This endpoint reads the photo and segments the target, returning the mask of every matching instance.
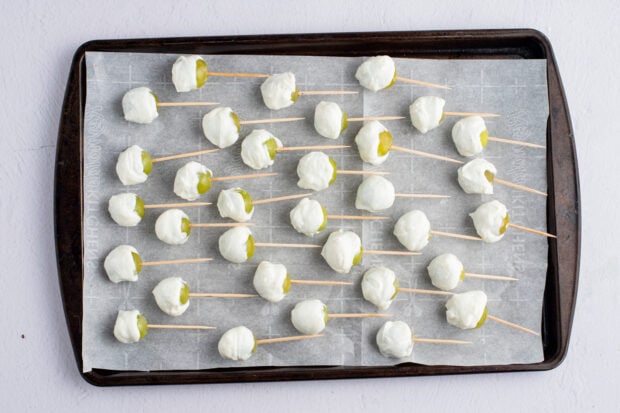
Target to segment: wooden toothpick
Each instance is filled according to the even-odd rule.
[[[536,194],[544,196],[547,196],[547,193],[531,188],[518,184],[517,184],[500,179],[496,178],[493,178],[492,182],[517,189]]]
[[[272,123],[276,123],[291,122],[300,121],[306,119],[303,117],[291,117],[289,118],[277,118],[269,119],[271,118],[243,121],[239,121],[240,125],[250,125],[255,124]]]
[[[183,158],[196,156],[213,153],[217,152],[221,149],[212,149],[202,150],[173,155],[155,158],[150,161],[154,163],[170,160]]]
[[[493,280],[508,281],[518,281],[518,279],[513,277],[502,276],[494,275],[481,274],[465,272],[464,274],[466,278],[467,277]]]
[[[247,294],[227,293],[189,293],[189,297],[204,298],[248,298],[259,297],[255,294]]]
[[[232,77],[253,78],[267,78],[271,75],[265,74],[246,73],[226,72],[212,72],[208,71],[207,74],[208,76],[227,77]]]
[[[404,194],[399,193],[395,194],[395,197],[408,198],[434,198],[438,199],[443,198],[450,198],[450,196],[448,195],[428,194]]]
[[[430,233],[434,235],[449,237],[463,239],[467,240],[482,241],[482,238],[460,234],[446,232],[440,231],[431,230]]]
[[[505,320],[496,317],[491,315],[487,315],[487,319],[489,319],[505,325],[516,329],[536,336],[540,336],[540,334],[534,331]]]
[[[511,223],[508,223],[507,226],[510,227],[534,234],[543,236],[551,238],[557,238],[557,236],[549,233],[534,229],[515,224]]]
[[[395,76],[395,80],[400,82],[414,84],[427,87],[437,88],[447,90],[451,89],[450,88],[450,87],[443,85],[427,82],[406,78],[399,76]]]
[[[208,262],[213,260],[213,258],[192,258],[188,259],[167,260],[155,261],[141,262],[141,266],[148,266],[169,265],[179,264],[194,263],[201,263]]]
[[[253,205],[257,205],[269,203],[282,201],[301,198],[311,195],[310,193],[303,193],[305,194],[287,195],[289,196],[276,197],[267,199],[259,200],[254,200],[252,201]]]
[[[182,107],[209,106],[218,105],[221,103],[217,102],[158,102],[156,103],[157,107]]]
[[[298,151],[315,150],[339,149],[350,148],[350,145],[317,145],[313,146],[306,146],[286,147],[276,148],[276,152]]]
[[[320,90],[316,91],[298,91],[298,96],[311,95],[346,95],[357,94],[360,92],[356,91],[351,91],[331,90]]]
[[[348,170],[341,170],[337,169],[337,174],[346,175],[389,175],[389,172],[378,171],[358,170],[360,171]]]
[[[148,328],[151,329],[178,329],[185,330],[190,329],[207,330],[211,330],[216,329],[216,327],[210,326],[188,325],[181,325],[151,324],[147,324]]]
[[[334,314],[328,313],[328,319],[335,318],[369,318],[388,317],[392,317],[393,315],[394,314],[372,313],[346,313]]]
[[[499,117],[502,115],[490,113],[463,112],[443,112],[443,115],[447,116],[466,117],[472,116],[487,117]]]
[[[311,244],[306,244],[284,243],[269,243],[255,242],[254,245],[256,247],[266,247],[289,248],[319,248],[323,247],[321,245]]]
[[[364,249],[362,254],[377,255],[399,255],[406,256],[421,255],[421,253],[419,252],[405,251],[401,251],[379,250],[368,250]]]
[[[427,294],[434,295],[454,295],[454,293],[445,291],[435,290],[416,289],[410,288],[404,288],[398,287],[398,292],[415,293]]]
[[[225,181],[245,179],[252,179],[265,177],[269,177],[278,175],[278,173],[258,173],[254,174],[251,174],[239,175],[220,177],[214,177],[210,180],[213,182]]]
[[[209,228],[231,227],[243,227],[252,226],[255,224],[251,223],[243,223],[236,222],[232,223],[195,223],[197,224],[190,223],[190,227]]]
[[[213,205],[209,202],[186,202],[184,203],[176,203],[156,204],[152,204],[144,205],[144,209],[150,209],[171,208],[194,207],[206,206]]]
[[[306,285],[320,285],[343,286],[349,286],[354,284],[352,282],[334,281],[311,280],[292,280],[291,278],[290,282],[291,284]]]
[[[283,337],[255,340],[256,345],[276,343],[294,341],[306,339],[318,338],[324,336],[321,334],[316,334],[314,335],[303,335]]]
[[[459,160],[454,159],[421,151],[405,148],[392,145],[391,150],[417,155],[434,159],[460,164],[464,164],[464,162]]]
[[[399,120],[406,118],[402,116],[369,116],[367,117],[357,117],[347,118],[348,123],[349,122],[356,122],[375,121]]]
[[[354,220],[387,220],[392,218],[385,216],[378,216],[346,215],[334,215],[328,214],[327,217],[329,219],[333,219]]]
[[[535,144],[527,142],[520,141],[494,137],[489,136],[487,139],[490,141],[509,144],[518,145],[536,148],[545,149],[546,149],[546,146],[542,145]]]
[[[413,338],[412,341],[416,343],[424,343],[445,344],[473,344],[473,342],[469,341],[458,340],[442,339],[419,338],[418,338]]]

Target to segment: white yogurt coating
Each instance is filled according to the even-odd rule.
[[[152,293],[159,308],[165,313],[171,316],[178,316],[184,313],[189,306],[189,298],[185,303],[181,303],[181,292],[187,284],[179,277],[171,277],[162,279],[152,291]]]
[[[114,335],[118,341],[128,344],[135,343],[140,340],[140,332],[138,326],[138,317],[141,313],[136,310],[120,310],[118,313],[114,328]]]
[[[138,271],[132,254],[136,254],[139,256],[138,251],[132,246],[123,244],[116,247],[107,255],[104,261],[104,269],[111,282],[118,283],[123,281],[134,282],[138,281]]]
[[[484,242],[491,243],[501,240],[505,234],[505,220],[508,221],[508,212],[506,206],[497,200],[493,200],[480,205],[473,213],[469,214],[473,221],[474,226],[478,234]]]
[[[321,101],[316,105],[314,116],[314,127],[318,134],[326,138],[333,139],[338,139],[343,129],[343,118],[346,118],[346,114],[342,110],[339,105],[333,102]]]
[[[250,358],[256,349],[256,340],[251,330],[244,326],[238,326],[227,331],[223,334],[218,343],[218,349],[219,353],[223,358],[236,361],[240,360],[244,361]]]
[[[203,133],[209,142],[220,148],[225,148],[231,146],[238,140],[240,127],[235,122],[233,115],[236,116],[230,107],[218,107],[213,109],[204,116],[202,122]]]
[[[355,232],[339,230],[331,233],[328,238],[322,249],[321,254],[329,266],[335,271],[339,273],[349,273],[354,264],[353,262],[356,256],[362,253],[362,249],[361,240]]]
[[[157,104],[156,97],[150,89],[146,87],[139,87],[130,90],[123,95],[122,102],[122,107],[125,120],[132,122],[143,124],[148,124],[158,117]]]
[[[116,165],[116,173],[123,185],[133,185],[145,182],[149,176],[144,171],[144,167],[142,159],[142,153],[145,151],[140,147],[136,145],[133,145],[120,153]]]
[[[243,141],[241,147],[241,156],[243,163],[251,168],[258,170],[266,168],[274,164],[274,159],[271,158],[266,142],[272,138],[275,142],[277,148],[281,148],[283,145],[281,141],[266,130],[260,129],[255,129]]]
[[[122,193],[120,194],[114,195],[109,199],[108,206],[108,211],[112,219],[120,226],[131,227],[135,226],[140,222],[142,218],[135,209],[139,198],[135,193]]]
[[[288,276],[286,267],[282,264],[277,264],[266,261],[262,261],[257,268],[253,280],[253,284],[255,289],[260,296],[266,300],[272,302],[280,302],[285,296],[287,292],[284,289],[284,285]]]
[[[408,357],[411,355],[413,348],[413,332],[407,323],[400,321],[386,321],[379,330],[376,337],[376,342],[380,352],[383,356],[393,358],[403,358]]]
[[[296,329],[303,334],[310,335],[318,334],[324,330],[327,322],[327,308],[323,302],[317,299],[309,299],[297,303],[291,313],[291,321]]]
[[[411,251],[420,251],[428,244],[430,237],[431,226],[429,221],[424,212],[417,210],[413,210],[400,217],[396,224],[393,232],[401,244]]]
[[[169,209],[161,214],[157,219],[155,225],[156,237],[165,243],[172,245],[180,245],[186,243],[189,238],[189,233],[182,232],[182,225],[183,219],[187,219],[189,222],[189,217],[184,212],[179,209]]]
[[[485,134],[488,138],[488,132],[483,118],[479,116],[468,116],[457,121],[452,128],[452,135],[453,141],[459,154],[466,157],[475,155],[481,152],[486,144],[486,137],[485,139],[484,146],[481,140],[481,134]]]
[[[487,297],[485,293],[481,291],[471,291],[465,293],[455,294],[446,302],[446,318],[448,323],[462,329],[471,329],[476,328],[485,314],[487,306]]]
[[[378,121],[371,121],[366,123],[365,123],[356,136],[355,141],[357,145],[360,156],[362,160],[373,165],[379,165],[385,162],[389,155],[389,151],[384,155],[379,155],[378,151],[380,142],[380,134],[385,132],[389,133],[388,129]]]
[[[323,226],[326,221],[326,215],[324,209],[318,201],[307,198],[303,198],[290,212],[290,217],[291,223],[295,230],[308,236],[313,236],[321,231]]]
[[[444,253],[434,258],[430,263],[427,268],[429,276],[433,285],[438,288],[445,291],[449,291],[457,287],[461,283],[464,269],[462,262],[453,254],[449,253]]]
[[[172,81],[177,92],[187,92],[198,89],[197,78],[197,63],[199,60],[205,62],[199,55],[192,55],[190,56],[180,56],[175,62],[172,67]]]
[[[212,177],[212,171],[205,166],[195,161],[190,161],[177,171],[174,182],[174,193],[181,198],[189,201],[193,201],[197,199],[202,195],[198,191],[199,178],[201,174],[207,174]]]
[[[358,68],[355,75],[361,86],[374,92],[390,87],[393,83],[396,76],[395,64],[392,58],[388,56],[375,56],[364,61]]]
[[[392,183],[384,177],[377,175],[372,175],[365,178],[359,186],[357,191],[355,205],[357,209],[373,212],[378,212],[388,209],[393,205],[395,198],[395,189]]]
[[[443,109],[445,105],[445,100],[441,98],[433,96],[424,96],[417,99],[411,104],[409,109],[412,125],[423,134],[439,126],[443,117]]]
[[[233,227],[222,234],[219,238],[218,243],[220,254],[227,260],[234,263],[242,263],[247,261],[250,257],[248,257],[247,244],[252,234],[249,228],[244,226],[245,227]]]
[[[396,296],[398,291],[398,284],[395,273],[391,270],[385,267],[373,267],[366,271],[363,276],[361,284],[362,292],[365,299],[376,306],[381,310],[387,310]]]
[[[296,97],[292,97],[296,94],[297,88],[294,74],[290,72],[286,72],[272,75],[263,82],[260,88],[263,100],[265,104],[269,109],[276,110],[282,109],[290,106],[294,104]]]
[[[238,222],[245,222],[251,219],[254,211],[253,205],[249,213],[246,211],[245,202],[240,192],[241,188],[230,188],[232,189],[223,190],[218,194],[217,208],[222,218],[230,218]]]
[[[302,157],[299,161],[297,168],[297,174],[299,178],[297,185],[302,188],[307,189],[311,189],[315,191],[319,191],[328,188],[334,176],[334,166],[330,161],[331,158],[323,152],[310,152]]]
[[[458,169],[458,182],[465,193],[472,194],[493,194],[493,184],[489,180],[485,174],[487,172],[491,173],[494,177],[497,171],[494,165],[487,161],[481,158],[477,158],[467,163]]]

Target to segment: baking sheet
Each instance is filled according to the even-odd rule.
[[[241,265],[227,263],[217,252],[217,238],[224,229],[194,229],[187,245],[172,247],[159,242],[153,234],[157,212],[150,210],[137,228],[119,228],[107,215],[107,201],[111,195],[128,190],[138,193],[147,203],[179,202],[171,190],[175,171],[188,160],[158,163],[145,184],[124,188],[113,171],[118,153],[131,144],[139,144],[154,157],[212,147],[201,134],[200,119],[208,109],[161,108],[159,118],[147,126],[124,122],[119,102],[124,92],[136,86],[150,86],[162,101],[215,100],[233,108],[244,119],[305,115],[305,123],[260,125],[277,135],[287,146],[335,143],[316,135],[311,122],[314,105],[322,99],[337,101],[350,116],[407,114],[408,105],[418,96],[430,94],[446,97],[448,111],[480,111],[500,113],[504,116],[487,122],[491,135],[545,144],[547,113],[546,62],[542,60],[461,61],[397,59],[398,74],[450,85],[453,89],[444,91],[397,83],[392,89],[378,93],[362,91],[352,75],[362,58],[338,58],[253,56],[207,56],[211,71],[274,73],[289,70],[295,72],[301,90],[324,89],[361,90],[357,96],[303,97],[291,108],[272,113],[262,103],[259,91],[260,79],[210,78],[202,90],[178,95],[170,82],[170,68],[177,56],[161,54],[87,53],[87,100],[85,116],[84,205],[85,279],[84,288],[83,351],[84,372],[96,368],[131,370],[205,369],[223,366],[310,365],[389,365],[404,361],[381,357],[373,339],[384,319],[331,320],[323,338],[301,342],[260,346],[254,357],[243,363],[224,361],[217,352],[217,340],[226,329],[241,324],[250,327],[259,339],[297,334],[289,320],[290,310],[297,301],[307,298],[321,298],[332,313],[377,310],[362,299],[359,281],[364,270],[380,263],[395,270],[402,287],[432,288],[424,269],[433,256],[450,251],[460,257],[469,272],[518,276],[518,284],[467,279],[458,290],[483,289],[489,296],[489,313],[538,331],[547,261],[547,240],[512,230],[500,243],[488,244],[435,237],[418,258],[369,256],[348,275],[337,275],[323,262],[318,250],[258,249],[252,261]],[[455,165],[394,152],[381,168],[362,164],[354,148],[329,152],[343,169],[377,169],[389,171],[398,192],[443,193],[452,196],[446,200],[400,200],[386,213],[394,220],[385,222],[330,221],[327,231],[345,227],[361,235],[365,249],[403,249],[391,235],[393,224],[401,214],[415,208],[425,210],[434,229],[475,235],[467,214],[488,198],[506,202],[513,222],[536,228],[546,228],[546,199],[499,186],[494,196],[464,195],[455,180]],[[474,341],[474,346],[416,345],[411,361],[425,364],[478,365],[537,362],[543,359],[541,339],[489,321],[481,330],[461,331],[445,323],[444,298],[401,293],[388,311],[413,326],[417,337],[456,338]],[[252,274],[262,259],[285,263],[293,278],[352,280],[355,287],[320,287],[294,286],[284,302],[272,304],[260,299],[194,299],[183,317],[172,318],[159,311],[149,291],[163,278],[174,275],[182,276],[194,292],[252,292]],[[482,154],[499,168],[498,177],[542,190],[546,189],[545,151],[491,143]],[[139,283],[113,284],[106,278],[102,265],[104,256],[120,242],[134,245],[146,260],[208,256],[217,258],[213,263],[144,268]],[[219,328],[211,332],[150,331],[146,338],[133,346],[117,343],[111,332],[118,309],[139,308],[152,323],[209,324]],[[310,240],[288,226],[288,212],[297,201],[256,206],[253,231],[257,242],[323,243],[328,231]],[[455,119],[448,118],[441,127],[422,136],[406,120],[385,122],[394,134],[394,144],[458,158],[448,134]],[[280,153],[273,168],[279,177],[238,183],[258,199],[301,192],[296,186],[295,166],[302,153]],[[355,214],[354,198],[361,176],[340,176],[331,188],[314,195],[333,214]],[[240,162],[240,144],[200,159],[217,175],[245,174],[252,171]],[[184,209],[193,222],[222,222],[214,207]],[[351,144],[360,125],[351,123],[338,142]],[[215,201],[219,190],[237,183],[216,183],[203,199]],[[242,138],[253,129],[243,126]]]

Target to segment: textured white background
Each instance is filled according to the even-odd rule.
[[[620,87],[615,75],[620,61],[620,4],[614,0],[583,2],[551,1],[471,1],[460,3],[452,1],[273,1],[268,8],[247,0],[158,2],[151,0],[86,3],[81,1],[0,1],[0,266],[0,300],[4,313],[0,318],[0,411],[150,411],[187,409],[241,411],[255,410],[286,411],[435,410],[457,409],[487,411],[617,411],[620,401],[617,385],[620,350],[616,300],[620,288],[617,207],[620,197],[613,187],[620,168],[611,156],[620,150],[620,120],[616,106]],[[515,28],[535,28],[550,37],[562,75],[575,130],[582,191],[582,257],[580,288],[570,346],[565,362],[550,372],[409,378],[251,384],[175,386],[100,389],[85,383],[78,374],[66,329],[57,280],[52,221],[53,177],[57,127],[65,85],[73,52],[82,43],[91,39],[184,36],[392,30]]]

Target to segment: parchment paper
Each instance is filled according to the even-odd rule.
[[[401,115],[407,119],[383,123],[393,132],[394,144],[459,159],[449,134],[456,118],[448,117],[440,127],[421,136],[408,120],[408,106],[419,96],[434,95],[446,98],[446,111],[493,112],[503,116],[486,120],[490,135],[545,144],[548,110],[545,60],[435,60],[395,59],[398,75],[451,86],[450,90],[433,89],[397,82],[391,89],[375,93],[362,89],[353,76],[362,58],[275,56],[205,56],[210,70],[222,72],[271,73],[294,71],[300,90],[359,90],[359,95],[303,96],[290,108],[272,112],[263,105],[259,89],[262,79],[210,77],[203,89],[179,95],[174,89],[169,72],[177,54],[88,53],[84,148],[84,277],[83,352],[84,372],[96,368],[120,370],[178,370],[249,366],[320,365],[390,365],[408,361],[426,364],[479,365],[540,362],[543,358],[541,338],[489,321],[481,329],[462,331],[445,322],[445,297],[401,292],[387,312],[413,327],[415,337],[471,340],[473,345],[416,344],[409,360],[388,359],[379,354],[374,337],[385,319],[331,319],[322,338],[261,346],[247,362],[222,360],[217,350],[217,341],[227,329],[241,324],[250,328],[258,339],[299,334],[290,323],[290,311],[298,301],[309,298],[323,299],[331,313],[378,311],[362,298],[360,283],[363,272],[374,265],[386,265],[395,271],[402,287],[433,289],[425,268],[436,255],[449,251],[461,258],[467,272],[514,276],[518,283],[466,278],[456,292],[481,289],[489,296],[489,313],[539,332],[547,264],[547,239],[512,229],[495,245],[435,236],[419,257],[368,256],[346,276],[333,272],[320,256],[320,249],[257,248],[254,258],[243,264],[230,264],[217,252],[217,239],[226,229],[193,229],[187,244],[169,247],[155,238],[154,223],[161,210],[148,210],[139,226],[127,229],[114,224],[107,212],[108,197],[123,191],[135,192],[148,203],[183,202],[171,191],[176,170],[190,160],[200,161],[220,176],[253,173],[240,159],[240,142],[214,155],[156,163],[146,183],[124,188],[114,172],[118,153],[135,143],[156,157],[212,147],[201,131],[201,118],[210,108],[160,108],[158,118],[148,126],[124,122],[120,101],[124,93],[133,87],[148,86],[164,101],[214,100],[232,108],[242,120],[304,116],[304,122],[242,126],[241,139],[255,128],[265,128],[281,139],[285,146],[347,144],[352,148],[327,151],[343,170],[374,169],[388,171],[398,193],[426,193],[451,195],[450,199],[397,199],[393,207],[384,213],[392,220],[370,222],[331,220],[327,229],[313,239],[297,233],[290,226],[288,213],[298,200],[256,206],[252,230],[257,242],[323,243],[330,232],[342,227],[360,234],[365,249],[403,250],[391,232],[398,217],[412,209],[423,209],[435,230],[476,235],[468,214],[483,202],[496,198],[508,206],[511,222],[544,230],[546,226],[546,198],[498,185],[493,196],[465,195],[456,182],[457,165],[393,151],[383,166],[375,167],[361,162],[353,140],[362,124],[353,122],[336,142],[321,137],[313,130],[313,107],[321,100],[336,101],[350,116]],[[159,310],[150,292],[163,277],[181,276],[194,292],[254,293],[251,279],[260,260],[285,263],[293,279],[354,281],[354,287],[294,286],[282,303],[270,303],[260,298],[230,299],[192,298],[189,309],[180,317],[170,317]],[[496,165],[499,178],[546,191],[546,150],[490,142],[481,155]],[[278,177],[215,183],[202,200],[216,202],[219,190],[239,186],[249,191],[255,200],[305,192],[297,187],[296,164],[304,152],[279,153],[271,170],[279,173]],[[137,283],[113,284],[104,273],[103,260],[110,250],[123,242],[136,246],[144,261],[213,256],[211,263],[144,267]],[[218,326],[215,331],[175,331],[151,330],[141,342],[129,345],[117,342],[112,333],[117,311],[123,309],[139,309],[152,324],[197,324]],[[313,195],[332,214],[360,214],[354,207],[355,192],[363,177],[340,175],[331,187]],[[193,222],[224,222],[215,206],[183,208]]]

